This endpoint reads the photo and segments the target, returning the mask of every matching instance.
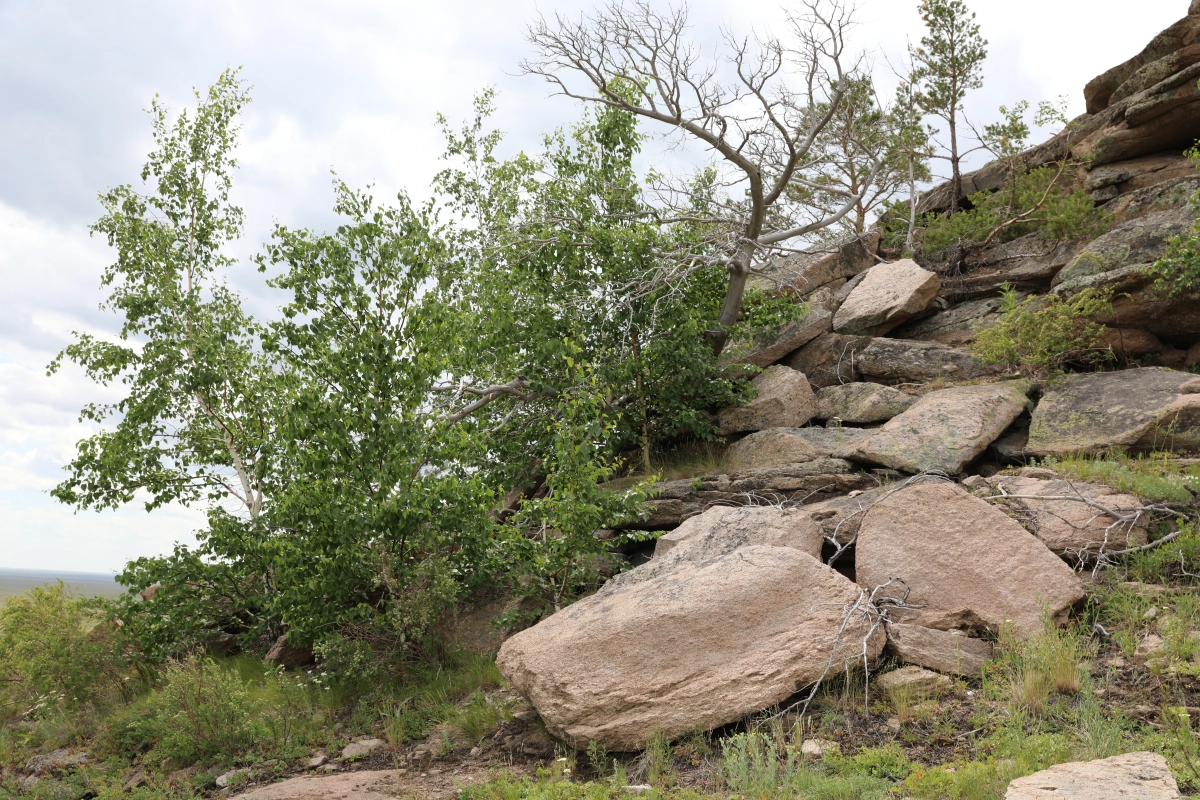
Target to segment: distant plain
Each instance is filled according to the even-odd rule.
[[[122,593],[123,587],[116,583],[114,574],[105,573],[87,573],[66,571],[13,569],[0,567],[0,598],[23,593],[35,587],[47,584],[53,584],[60,579],[66,584],[74,589],[79,596],[115,597]]]

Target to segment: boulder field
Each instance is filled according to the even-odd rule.
[[[950,270],[888,250],[880,230],[850,236],[773,263],[754,279],[785,287],[807,310],[769,337],[730,346],[724,363],[754,368],[754,400],[716,413],[714,421],[728,445],[722,469],[658,485],[641,518],[622,527],[662,532],[648,561],[608,580],[598,591],[505,640],[497,664],[514,687],[533,704],[552,734],[580,749],[594,742],[612,751],[640,750],[656,734],[670,738],[717,728],[788,701],[808,686],[853,664],[874,668],[883,655],[912,669],[891,679],[945,682],[945,675],[979,676],[1001,629],[1025,638],[1066,617],[1085,596],[1083,576],[1108,558],[1149,542],[1150,509],[1135,495],[1096,482],[1072,480],[1041,459],[1143,452],[1200,453],[1200,378],[1186,370],[1200,365],[1200,293],[1162,289],[1146,271],[1197,220],[1191,197],[1200,189],[1200,174],[1184,154],[1200,130],[1200,11],[1200,2],[1134,58],[1098,77],[1087,86],[1088,113],[1019,159],[1029,169],[1070,159],[1081,165],[1074,179],[1105,212],[1106,227],[1078,241],[1049,241],[1038,233],[969,250]],[[971,349],[979,332],[998,324],[1002,294],[1070,297],[1091,287],[1113,290],[1112,312],[1099,319],[1113,356],[1100,371],[1079,371],[1047,378],[982,361]],[[1160,757],[1135,754],[1062,766],[1013,782],[1009,798],[1043,797],[1085,780],[1146,796],[1179,796]],[[997,162],[963,177],[963,197],[1001,187],[1008,167]],[[947,183],[921,198],[924,213],[947,211],[953,189]]]

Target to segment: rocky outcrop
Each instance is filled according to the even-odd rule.
[[[1056,554],[1073,563],[1092,562],[1101,552],[1113,552],[1146,544],[1149,519],[1143,515],[1128,521],[1118,519],[1102,509],[1109,509],[1119,514],[1133,514],[1143,506],[1136,498],[1099,483],[1053,479],[1049,480],[1018,476],[997,476],[987,480],[996,494],[1013,495],[1014,499],[1004,501],[1000,507],[1021,522]]]
[[[652,563],[612,578],[611,585],[625,585],[631,581],[638,582],[686,563],[700,563],[749,545],[764,545],[797,549],[816,558],[820,557],[823,538],[821,530],[808,513],[798,508],[785,509],[773,506],[717,506],[686,521],[676,529],[657,540]]]
[[[1010,782],[1004,800],[1059,800],[1067,796],[1095,798],[1125,798],[1141,800],[1176,800],[1182,797],[1168,764],[1163,756],[1149,752],[1136,752],[1093,761],[1064,763]]]
[[[622,529],[668,530],[677,527],[685,520],[716,505],[746,505],[750,495],[776,502],[798,500],[814,495],[841,495],[853,491],[878,487],[877,479],[858,470],[850,462],[839,459],[821,459],[812,462],[660,483],[656,485],[654,498],[647,502],[644,518],[619,525]]]
[[[1077,374],[1065,376],[1047,385],[1042,398],[1033,413],[1027,451],[1039,457],[1100,453],[1116,447],[1137,451],[1162,450],[1190,451],[1200,448],[1200,396],[1183,393],[1183,387],[1194,375],[1162,368],[1146,368],[1105,373]]]
[[[864,278],[849,294],[833,317],[833,330],[841,334],[882,336],[912,317],[927,310],[936,298],[941,287],[941,280],[936,274],[924,269],[911,260],[905,259],[897,262],[877,265],[866,272]]]
[[[784,363],[790,367],[805,374],[814,388],[823,388],[858,381],[859,377],[855,364],[858,354],[872,342],[871,337],[859,336],[845,336],[832,332],[819,336],[810,343],[791,354]]]
[[[1026,407],[1029,385],[1022,380],[1002,383],[959,387],[929,393],[907,410],[867,436],[835,452],[838,457],[885,466],[911,473],[934,470],[950,475],[956,475],[1000,436]]]
[[[816,418],[826,420],[840,420],[845,423],[866,424],[886,421],[905,411],[917,401],[916,397],[901,392],[891,387],[870,383],[852,383],[844,385],[825,387],[816,393],[818,409]]]
[[[979,331],[992,326],[998,318],[1001,303],[998,298],[992,297],[979,300],[966,301],[916,322],[904,325],[892,332],[892,337],[896,339],[930,341],[956,348],[962,348],[974,342]]]
[[[1006,367],[985,363],[967,352],[937,342],[884,338],[874,338],[865,343],[855,356],[854,369],[859,377],[895,383],[926,383],[938,380],[957,382],[1004,374]]]
[[[874,503],[890,491],[894,491],[895,487],[877,487],[873,489],[853,491],[841,496],[818,501],[802,507],[821,528],[826,539],[841,544],[851,543],[857,537],[863,517]]]
[[[885,585],[894,578],[901,578],[911,590],[907,604],[920,607],[893,611],[895,621],[942,630],[961,628],[970,621],[978,621],[997,633],[1005,624],[1024,637],[1041,630],[1043,608],[1047,608],[1055,621],[1063,621],[1070,607],[1085,596],[1079,580],[1071,568],[1015,521],[958,485],[927,482],[907,486],[885,496],[865,514],[859,532],[855,562],[857,582],[867,589]],[[904,596],[900,585],[894,584],[880,593],[895,597]]]
[[[760,367],[768,367],[822,334],[832,330],[833,313],[819,303],[812,303],[803,317],[787,324],[780,329],[761,339],[750,343],[736,344],[723,353],[723,360],[729,363],[742,363]]]
[[[959,630],[944,631],[920,626],[900,623],[889,623],[887,627],[888,641],[885,652],[902,663],[923,667],[941,672],[976,678],[981,677],[983,664],[993,655],[993,646],[990,642],[980,639],[971,638]]]
[[[496,661],[502,673],[537,710],[549,731],[578,749],[595,742],[613,751],[641,750],[654,733],[674,738],[690,732],[710,730],[781,701],[828,670],[830,656],[861,659],[865,639],[868,657],[877,657],[885,643],[882,629],[868,640],[866,628],[856,619],[839,635],[846,620],[843,606],[860,598],[860,589],[841,575],[800,550],[783,547],[749,546],[702,564],[686,565],[648,581],[607,588],[568,607],[506,641]]]
[[[770,468],[831,458],[833,452],[868,433],[864,430],[849,428],[839,429],[811,428],[771,428],[753,433],[731,445],[726,454],[726,467],[733,472]]]
[[[718,425],[722,435],[781,427],[802,427],[817,414],[814,394],[805,375],[785,366],[779,365],[769,368],[752,381],[758,396],[745,405],[725,409],[719,414]]]

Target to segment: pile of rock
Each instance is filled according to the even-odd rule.
[[[1106,233],[1083,241],[1047,243],[1037,234],[973,252],[951,280],[911,260],[888,260],[877,231],[776,264],[771,280],[790,284],[811,311],[775,336],[728,352],[729,360],[761,367],[752,402],[720,412],[717,423],[730,442],[724,473],[662,484],[636,527],[664,531],[649,562],[612,579],[596,593],[507,640],[498,655],[502,672],[539,712],[553,734],[578,747],[595,741],[612,750],[641,749],[652,734],[675,736],[718,727],[778,703],[850,661],[871,664],[884,650],[900,662],[946,673],[977,676],[1001,628],[1028,637],[1042,628],[1045,612],[1061,621],[1085,595],[1075,568],[1147,542],[1147,519],[1139,499],[1100,484],[1069,481],[1042,467],[998,475],[1001,466],[1106,449],[1200,451],[1200,379],[1180,369],[1200,363],[1200,304],[1195,293],[1174,296],[1155,288],[1145,269],[1196,219],[1190,201],[1200,178],[1183,153],[1200,131],[1200,13],[1200,3],[1136,57],[1088,84],[1088,114],[1022,158],[1031,167],[1077,157],[1089,165],[1079,178],[1113,223]],[[974,358],[969,349],[978,331],[996,322],[1005,283],[1023,293],[1069,296],[1092,286],[1116,291],[1108,337],[1127,368],[1034,383]],[[1005,167],[991,164],[963,179],[964,195],[1000,187]],[[952,189],[945,185],[923,198],[925,211],[946,210]]]

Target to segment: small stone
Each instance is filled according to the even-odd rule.
[[[476,746],[471,749],[468,755],[473,758],[479,756],[482,752],[480,747]]]
[[[1059,477],[1057,473],[1049,469],[1038,467],[1025,467],[1019,471],[1020,477],[1043,480],[1054,480]]]
[[[323,771],[327,772],[327,773],[336,771],[340,768],[337,764],[329,763],[322,767]]]
[[[897,717],[894,716],[887,719],[886,724],[889,729],[897,732],[900,731],[902,725],[901,720]]]
[[[929,670],[914,666],[908,666],[881,675],[877,680],[877,684],[881,690],[891,693],[901,689],[909,690],[919,695],[934,696],[951,691],[953,687],[953,681],[946,676]]]
[[[1143,614],[1143,618],[1147,620],[1151,620],[1157,617],[1159,613],[1157,607],[1151,607]]]
[[[371,738],[353,742],[346,746],[341,752],[341,758],[348,760],[360,758],[370,753],[385,743],[383,740]]]
[[[215,781],[217,787],[224,788],[241,783],[251,775],[250,770],[243,768],[231,770],[217,777]]]
[[[328,756],[322,752],[311,757],[307,763],[307,768],[314,769],[323,766],[328,762]]]
[[[1098,688],[1093,691],[1094,696],[1102,698],[1107,695],[1107,690],[1103,688]]]
[[[143,771],[139,769],[126,779],[123,784],[123,789],[127,791],[137,788],[147,783],[147,777]]]
[[[638,795],[651,792],[653,788],[651,785],[645,784],[638,784],[634,785],[625,786],[626,791],[632,794]]]
[[[1113,658],[1108,661],[1109,666],[1116,669],[1120,669],[1125,668],[1126,662],[1124,658],[1119,656]]]
[[[536,712],[532,709],[523,709],[523,710],[513,713],[512,716],[515,721],[523,722],[527,723],[535,720],[537,716]]]
[[[1156,655],[1162,651],[1165,645],[1163,638],[1155,634],[1150,634],[1141,641],[1135,651],[1134,656],[1136,658],[1144,659]]]
[[[808,757],[819,758],[823,757],[827,753],[840,753],[840,746],[836,743],[828,740],[816,739],[803,740],[801,747],[801,754]]]

